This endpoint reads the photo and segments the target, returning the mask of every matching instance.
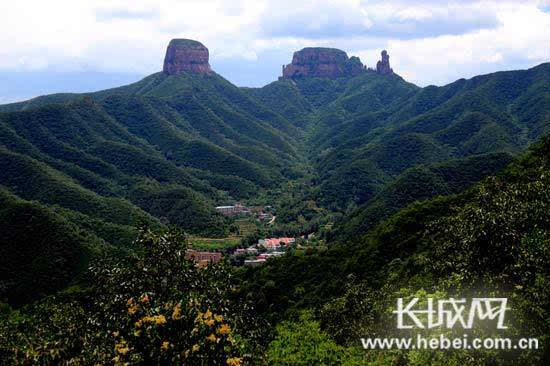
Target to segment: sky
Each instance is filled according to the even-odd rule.
[[[215,71],[238,86],[262,86],[277,79],[281,72],[281,65],[290,62],[294,51],[310,46],[336,47],[358,57],[368,66],[374,67],[382,49],[389,51],[391,67],[405,79],[420,86],[446,84],[458,79],[502,70],[525,69],[550,60],[550,0],[496,1],[374,0],[80,0],[20,0],[0,2],[0,104],[21,100],[48,93],[93,91],[126,84],[161,70],[166,47],[171,38],[188,38],[200,41],[210,50],[210,63]]]

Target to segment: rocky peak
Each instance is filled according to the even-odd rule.
[[[211,73],[212,71],[209,64],[209,51],[203,44],[195,40],[183,39],[172,39],[167,48],[163,70],[166,75],[175,75],[183,72],[204,73]]]
[[[392,68],[390,66],[389,60],[389,56],[386,50],[381,51],[381,60],[377,62],[376,69],[377,73],[382,74],[392,74],[393,72]]]
[[[318,48],[308,47],[294,53],[292,63],[287,65],[283,65],[281,80],[282,79],[305,77],[322,77],[335,78],[347,76],[354,76],[366,70],[358,57],[348,58],[347,54],[342,50],[331,48]]]

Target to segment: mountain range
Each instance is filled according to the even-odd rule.
[[[103,250],[127,250],[139,226],[143,224],[158,228],[175,225],[192,234],[214,237],[226,237],[232,220],[214,211],[215,206],[255,198],[260,194],[277,192],[283,185],[297,181],[306,182],[304,191],[285,202],[275,202],[277,208],[311,202],[321,211],[334,214],[328,220],[335,226],[325,234],[330,242],[346,242],[361,237],[383,219],[414,202],[441,195],[457,194],[508,165],[516,155],[550,131],[550,63],[526,70],[508,71],[458,80],[448,85],[420,88],[404,80],[390,68],[389,56],[385,50],[376,70],[366,68],[357,57],[348,58],[344,51],[327,48],[307,48],[297,52],[279,80],[260,88],[238,88],[210,69],[208,49],[196,40],[173,40],[168,47],[163,70],[133,84],[93,93],[48,95],[22,102],[0,106],[0,190],[4,209],[0,210],[13,224],[1,226],[4,232],[19,226],[24,232],[29,219],[27,210],[33,210],[53,221],[56,234],[65,238],[50,260],[25,272],[42,274],[57,271],[53,263],[73,263],[50,287],[61,288],[95,255]],[[12,285],[31,254],[44,243],[31,250],[21,248],[27,243],[5,239],[3,262],[2,282]],[[301,213],[281,214],[281,224],[291,224]],[[306,234],[313,226],[305,224],[298,230]]]

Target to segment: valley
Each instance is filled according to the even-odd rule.
[[[516,298],[517,326],[509,331],[548,336],[549,203],[550,63],[545,63],[527,70],[504,71],[422,88],[408,82],[392,69],[386,50],[374,70],[338,49],[309,47],[296,52],[278,80],[260,88],[236,87],[210,67],[208,49],[198,41],[180,39],[169,42],[162,71],[133,84],[93,93],[48,95],[17,103],[0,105],[0,320],[0,363],[14,360],[52,364],[68,360],[83,364],[98,357],[107,362],[221,364],[232,358],[256,364],[279,357],[290,365],[287,351],[313,340],[350,359],[350,364],[395,364],[413,358],[430,359],[434,352],[361,353],[356,342],[364,332],[382,333],[394,296],[457,296],[456,291],[504,293]],[[480,352],[476,357],[489,363],[541,360],[548,356],[547,352],[493,354]],[[448,356],[451,363],[467,365],[468,355],[458,352]],[[301,329],[311,329],[299,339],[292,337]]]

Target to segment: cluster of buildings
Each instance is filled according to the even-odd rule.
[[[285,254],[285,252],[280,250],[289,246],[290,244],[295,243],[296,239],[288,237],[281,237],[277,238],[272,238],[260,239],[256,245],[245,249],[236,249],[234,255],[246,255],[248,258],[244,260],[244,266],[259,266],[266,262],[268,258],[281,256]],[[261,254],[260,251],[266,251]]]
[[[243,248],[237,248],[234,253],[236,255],[255,255],[258,253],[258,249],[254,247],[250,247],[245,249]]]
[[[251,213],[251,212],[247,207],[238,203],[234,205],[224,206],[218,206],[214,209],[218,212],[228,216],[233,216],[246,215]]]
[[[270,238],[260,239],[258,243],[248,248],[236,248],[233,254],[235,256],[245,256],[244,265],[247,266],[258,266],[263,264],[270,258],[281,256],[285,254],[284,250],[290,245],[296,242],[296,238],[288,237],[279,237],[277,238]],[[185,258],[194,261],[198,267],[203,267],[209,264],[214,264],[219,263],[222,259],[222,253],[218,252],[200,251],[193,249],[187,249],[185,253]]]
[[[248,258],[244,260],[244,265],[249,266],[257,266],[266,262],[269,258],[281,256],[285,254],[284,250],[290,245],[296,242],[296,239],[291,237],[279,237],[277,238],[270,238],[260,239],[258,243],[248,248],[236,248],[233,254],[234,256],[243,255]],[[222,253],[218,252],[200,251],[193,249],[187,249],[185,253],[185,258],[194,261],[198,267],[204,267],[211,263],[214,264],[219,263],[222,259]]]
[[[262,222],[268,222],[273,221],[274,217],[271,212],[272,208],[271,206],[264,206],[266,207],[259,206],[247,207],[237,202],[235,205],[218,206],[214,208],[218,212],[228,216],[234,216],[253,215],[258,220]]]
[[[295,238],[286,237],[283,237],[279,238],[275,238],[261,239],[259,240],[257,245],[259,246],[263,246],[268,250],[274,250],[278,249],[282,247],[286,247],[291,244],[295,242]]]
[[[244,265],[247,266],[258,266],[264,264],[267,260],[269,258],[281,256],[285,254],[284,252],[278,251],[274,251],[272,252],[259,254],[255,259],[247,259],[244,261]]]

